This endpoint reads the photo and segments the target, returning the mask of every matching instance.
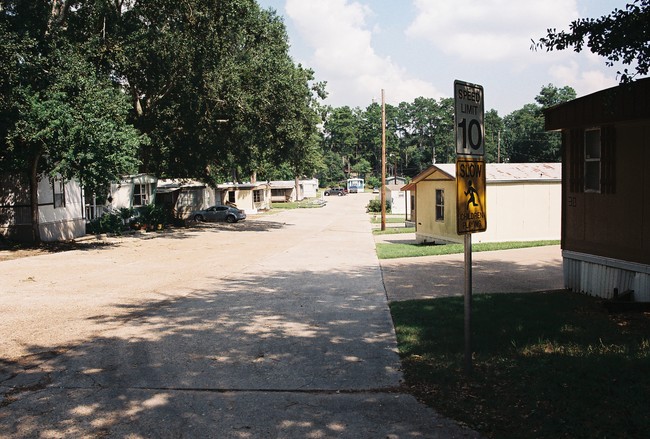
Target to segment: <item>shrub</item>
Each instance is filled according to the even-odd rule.
[[[132,208],[123,207],[119,209],[119,214],[125,224],[126,224],[131,217],[135,214],[135,210]]]
[[[153,205],[147,205],[142,207],[138,210],[138,214],[136,219],[138,223],[145,224],[151,226],[155,226],[159,224],[163,224],[167,223],[166,219],[166,214],[162,207],[157,206]]]
[[[371,176],[366,178],[366,185],[371,187],[373,188],[380,187],[381,185],[381,180],[378,178],[374,176]]]
[[[124,229],[124,223],[120,215],[114,214],[106,214],[99,218],[97,218],[88,223],[86,228],[86,232],[90,234],[109,233],[113,233],[117,234],[121,233]]]
[[[370,200],[370,201],[366,207],[368,212],[377,213],[381,212],[381,201],[378,199],[372,199],[374,200]],[[390,212],[391,210],[391,201],[387,199],[385,205],[386,203],[386,212]]]

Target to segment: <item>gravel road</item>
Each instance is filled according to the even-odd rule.
[[[476,433],[436,414],[401,388],[400,364],[386,294],[365,207],[372,194],[358,194],[345,197],[331,197],[324,208],[284,211],[272,215],[252,216],[237,224],[213,224],[162,233],[108,239],[103,245],[0,262],[0,437],[219,438],[436,438],[479,437]]]

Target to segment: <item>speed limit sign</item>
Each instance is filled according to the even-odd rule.
[[[484,95],[482,86],[457,80],[454,81],[455,115],[456,149],[457,155],[464,156],[484,156]]]

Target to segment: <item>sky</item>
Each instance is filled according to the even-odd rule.
[[[578,54],[571,49],[562,51],[531,50],[532,41],[545,36],[547,29],[568,30],[571,22],[579,18],[596,18],[625,7],[626,0],[295,0],[257,0],[262,8],[275,10],[284,20],[291,44],[290,53],[295,62],[314,70],[317,81],[326,81],[329,95],[325,103],[337,107],[345,106],[365,108],[373,102],[380,102],[383,88],[386,104],[395,105],[422,97],[438,99],[452,97],[454,79],[484,86],[485,110],[495,109],[502,117],[534,101],[544,85],[551,84],[558,87],[571,86],[580,97],[616,85],[621,66],[607,67],[604,59],[585,50]]]

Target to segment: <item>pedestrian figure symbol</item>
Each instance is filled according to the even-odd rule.
[[[465,195],[469,196],[469,200],[467,202],[467,207],[469,208],[470,203],[474,206],[478,206],[475,199],[475,195],[478,195],[478,193],[474,187],[473,188],[473,184],[471,180],[468,180],[468,187],[467,191],[463,191]]]
[[[487,226],[486,213],[486,180],[485,163],[481,160],[465,158],[458,158],[456,165],[456,173],[457,189],[456,194],[457,206],[457,234],[463,234],[479,232],[484,232]]]

